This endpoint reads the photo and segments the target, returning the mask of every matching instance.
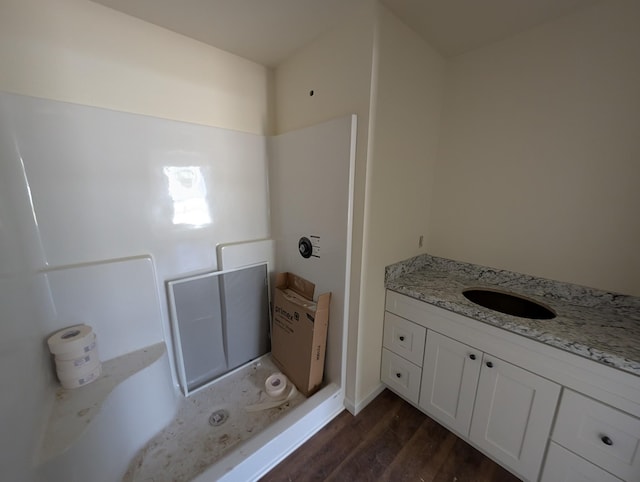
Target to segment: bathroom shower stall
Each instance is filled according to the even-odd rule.
[[[0,92],[0,170],[2,211],[0,270],[5,291],[18,291],[41,310],[30,351],[30,363],[48,365],[45,336],[67,326],[83,322],[94,327],[109,384],[102,380],[77,391],[60,391],[53,374],[35,380],[33,390],[43,396],[38,409],[43,419],[31,421],[42,436],[33,459],[33,471],[40,480],[121,480],[133,459],[154,436],[172,423],[189,393],[224,380],[245,367],[268,362],[268,308],[268,291],[264,283],[277,271],[292,271],[316,283],[317,292],[332,291],[324,388],[314,396],[300,401],[247,439],[228,445],[210,465],[200,468],[197,480],[252,480],[263,473],[343,408],[355,141],[356,116],[349,116],[274,137],[264,136]],[[209,309],[225,312],[219,331],[189,331],[189,323],[179,328],[178,314],[198,320],[208,317]],[[251,272],[240,284],[251,289],[251,304],[231,304],[224,301],[238,279],[215,275],[222,270],[229,273]],[[306,260],[298,255],[298,238],[309,235],[318,240],[316,255]],[[10,273],[28,272],[29,290],[23,288]],[[263,315],[256,327],[241,323],[257,314]],[[253,403],[238,396],[237,405]],[[198,371],[202,359],[209,368]]]

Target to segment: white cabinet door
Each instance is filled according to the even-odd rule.
[[[487,453],[528,480],[537,480],[548,439],[560,391],[559,385],[501,360],[485,354],[483,359],[470,433],[470,439]]]
[[[482,358],[482,352],[431,330],[427,334],[419,406],[435,419],[464,437],[468,436]]]

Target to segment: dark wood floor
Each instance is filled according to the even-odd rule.
[[[261,481],[407,481],[428,482],[432,481],[465,482],[517,482],[517,478],[391,392],[386,390],[355,417],[345,411],[265,476]]]

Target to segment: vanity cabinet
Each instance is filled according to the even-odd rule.
[[[541,463],[560,391],[560,386],[503,360],[428,329],[425,351],[419,405],[424,411],[462,437],[467,438],[486,453],[528,479],[535,480]]]
[[[392,291],[387,291],[381,379],[384,384],[490,457],[526,481],[561,482],[640,481],[640,377],[614,369],[494,326],[449,311]]]

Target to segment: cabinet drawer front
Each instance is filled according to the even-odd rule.
[[[410,361],[418,366],[422,366],[426,329],[423,327],[411,322],[391,313],[387,312],[385,314],[383,343],[384,347]]]
[[[554,430],[552,435],[552,439],[572,451],[619,477],[625,480],[634,481],[640,480],[640,420],[630,415],[600,403],[565,388],[562,398]]]
[[[540,482],[621,482],[621,480],[593,464],[567,450],[551,441],[549,448],[542,477]]]
[[[420,385],[421,369],[403,358],[383,348],[382,352],[381,375],[381,380],[397,393],[411,402],[417,404]]]

